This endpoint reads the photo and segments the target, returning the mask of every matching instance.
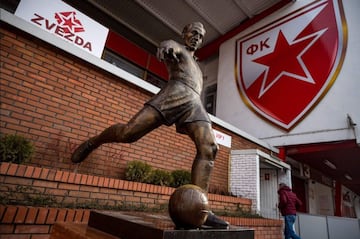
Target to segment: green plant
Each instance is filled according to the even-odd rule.
[[[148,178],[147,183],[164,186],[170,186],[172,182],[172,177],[171,173],[160,169],[154,169],[156,170],[152,170]]]
[[[191,182],[191,174],[189,171],[185,170],[175,170],[171,172],[172,177],[172,181],[171,186],[176,188],[183,185],[192,183]]]
[[[152,169],[152,167],[146,163],[141,161],[135,161],[132,161],[127,164],[125,172],[125,179],[130,181],[141,182],[147,182],[149,176]]]
[[[8,134],[6,135],[2,135],[0,139],[0,162],[6,162],[19,163],[25,162],[29,160],[33,154],[34,150],[34,147],[32,143],[28,140],[22,136],[18,135]]]
[[[210,185],[209,192],[210,193],[220,195],[231,196],[231,194],[226,187],[218,185]]]

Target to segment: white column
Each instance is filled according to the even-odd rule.
[[[229,183],[231,193],[237,196],[247,198],[252,200],[252,206],[251,208],[254,213],[259,213],[260,209],[260,169],[259,164],[260,156],[256,152],[256,150],[232,150],[231,153]]]

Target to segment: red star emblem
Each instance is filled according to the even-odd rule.
[[[316,35],[311,35],[303,38],[291,44],[288,42],[281,30],[280,29],[274,51],[273,52],[255,59],[254,62],[268,66],[267,67],[259,94],[259,98],[260,97],[285,75],[294,78],[298,80],[307,82],[315,85],[315,82],[308,70],[306,66],[301,57],[317,38]]]
[[[71,32],[75,33],[77,32],[81,32],[85,31],[81,23],[76,17],[76,12],[72,11],[74,12],[65,12],[55,13],[55,19],[56,19],[58,24],[63,28],[64,32],[68,33]]]

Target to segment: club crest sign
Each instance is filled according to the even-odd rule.
[[[289,131],[307,115],[325,95],[334,82],[341,68],[344,58],[347,40],[345,22],[341,2],[336,0],[327,0],[323,1],[315,1],[247,35],[236,41],[236,80],[242,98],[248,107],[259,115],[277,126]]]

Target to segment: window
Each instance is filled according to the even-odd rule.
[[[216,111],[216,98],[217,88],[217,84],[214,84],[209,86],[205,88],[204,105],[207,112],[213,115],[215,115]]]
[[[160,88],[162,88],[166,83],[166,81],[160,78],[146,70],[131,62],[112,52],[108,50],[105,50],[103,55],[103,59],[108,62],[132,74],[156,86]]]

